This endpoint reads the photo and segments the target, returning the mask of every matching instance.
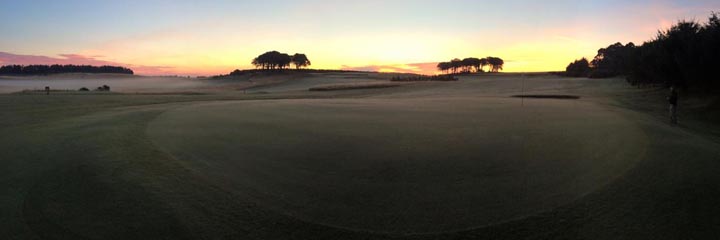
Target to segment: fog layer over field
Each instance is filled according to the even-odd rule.
[[[20,77],[0,76],[0,93],[8,93],[17,92],[25,90],[44,90],[45,86],[49,86],[52,90],[76,90],[85,87],[91,90],[104,85],[110,86],[112,91],[127,92],[168,92],[181,91],[191,89],[201,88],[211,85],[195,78],[169,77],[151,77],[115,74],[62,74],[54,76],[28,76]]]
[[[333,84],[379,83],[388,82],[391,77],[398,74],[368,73],[349,73],[331,74],[309,73],[290,74],[278,73],[251,73],[242,75],[217,79],[211,78],[196,78],[168,76],[164,77],[155,77],[118,74],[61,74],[45,76],[0,76],[0,93],[11,93],[26,90],[44,90],[45,86],[49,86],[53,90],[77,90],[83,87],[93,90],[100,86],[106,85],[110,86],[113,92],[130,93],[159,93],[182,92],[223,92],[235,90],[242,90],[248,93],[272,93],[292,91],[305,91],[312,87]]]

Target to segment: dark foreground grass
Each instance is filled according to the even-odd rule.
[[[434,90],[417,87],[349,91],[251,95],[219,94],[197,95],[0,95],[0,223],[1,239],[715,239],[720,233],[720,146],[689,128],[668,126],[659,117],[623,110],[624,103],[606,105],[605,94],[600,86],[584,89],[558,79],[557,85],[573,88],[546,88],[556,82],[548,78],[533,91],[549,91],[584,96],[579,102],[526,98],[524,108],[509,112],[526,118],[502,117],[501,103],[510,92],[494,98],[481,93],[498,92],[483,86],[503,88],[515,83],[511,78],[473,82],[464,80],[454,85],[443,85]],[[525,199],[520,208],[537,210],[488,225],[438,232],[407,231],[424,220],[406,217],[415,214],[445,214],[433,207],[419,210],[413,206],[460,206],[468,200],[461,214],[439,220],[436,227],[489,215],[477,214],[503,208],[504,198],[509,202]],[[350,229],[351,220],[328,215],[318,202],[302,202],[303,198],[325,201],[327,208],[344,209],[336,203],[360,204],[394,200],[396,204],[366,205],[364,211],[352,212],[368,225],[368,216],[385,208],[411,221],[389,223],[386,232]],[[164,125],[204,124],[207,131],[221,133],[175,140],[157,132]],[[178,143],[197,141],[197,156],[188,156],[157,141],[162,136]],[[640,145],[621,140],[632,136],[644,138],[643,158],[610,158]],[[496,167],[475,165],[460,153],[472,154],[479,149],[491,153],[480,160],[495,159]],[[517,184],[526,190],[500,195],[503,184]],[[315,100],[289,101],[281,98],[359,98],[354,100]],[[558,105],[557,112],[537,111],[532,106],[543,106],[548,102]],[[524,171],[547,173],[547,178],[511,171],[513,165]],[[567,136],[583,133],[602,136],[578,141]],[[504,176],[513,176],[482,187],[483,181]],[[583,189],[592,189],[576,198],[567,198],[568,191],[576,193]],[[378,159],[367,156],[400,156],[404,154],[413,158]],[[211,145],[227,151],[208,152],[201,144]],[[432,196],[411,194],[430,190],[442,193]],[[562,198],[550,208],[532,208]],[[586,111],[581,107],[585,101],[598,108]],[[544,151],[542,159],[523,154]],[[508,126],[524,118],[526,127]],[[240,103],[214,103],[228,100],[252,100]],[[392,183],[369,188],[371,182]],[[593,181],[587,176],[599,176],[606,181]],[[347,201],[332,201],[348,193]],[[197,122],[206,113],[211,121]],[[503,153],[524,156],[502,158]],[[378,216],[378,222],[387,222],[388,217]],[[285,156],[258,162],[268,156]],[[201,133],[203,129],[193,129],[189,134]],[[536,180],[518,184],[517,179]],[[462,198],[475,195],[476,202]],[[525,146],[517,144],[526,136]],[[601,148],[585,148],[581,146],[606,146]],[[509,151],[514,146],[525,151]],[[335,217],[337,224],[326,224]],[[240,181],[250,177],[258,181]],[[530,195],[547,194],[547,198]],[[385,136],[379,142],[374,136]]]

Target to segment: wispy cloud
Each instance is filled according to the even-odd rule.
[[[428,63],[418,63],[402,64],[380,65],[373,65],[359,66],[355,67],[344,65],[340,68],[343,70],[361,71],[384,72],[394,72],[411,73],[432,75],[437,73],[437,62],[430,62]]]
[[[98,66],[106,65],[127,67],[133,69],[137,74],[146,75],[164,75],[171,74],[174,67],[166,66],[153,66],[129,64],[115,62],[98,59],[103,56],[86,56],[78,54],[59,54],[60,57],[53,57],[38,55],[28,55],[16,54],[5,52],[0,52],[0,65],[9,65],[16,64],[21,65],[40,64],[44,65],[59,64],[89,65]]]

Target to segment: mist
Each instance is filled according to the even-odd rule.
[[[60,77],[55,76],[51,77],[43,76],[21,77],[0,77],[0,93],[9,93],[18,92],[26,90],[42,90],[47,86],[54,90],[77,90],[84,87],[93,90],[100,86],[107,85],[111,87],[112,91],[119,92],[133,93],[164,92],[191,91],[210,88],[212,84],[197,78],[169,77],[122,76],[100,75],[95,76],[75,74],[72,74]]]

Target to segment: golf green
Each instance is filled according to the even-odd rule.
[[[436,97],[424,98],[239,101],[201,103],[179,107],[165,112],[150,123],[146,130],[152,141],[186,167],[222,188],[257,204],[261,207],[311,223],[352,230],[394,233],[431,233],[457,231],[505,222],[561,206],[597,190],[621,175],[644,157],[648,139],[639,127],[625,118],[621,111],[581,100],[519,99],[499,97],[471,98]]]

